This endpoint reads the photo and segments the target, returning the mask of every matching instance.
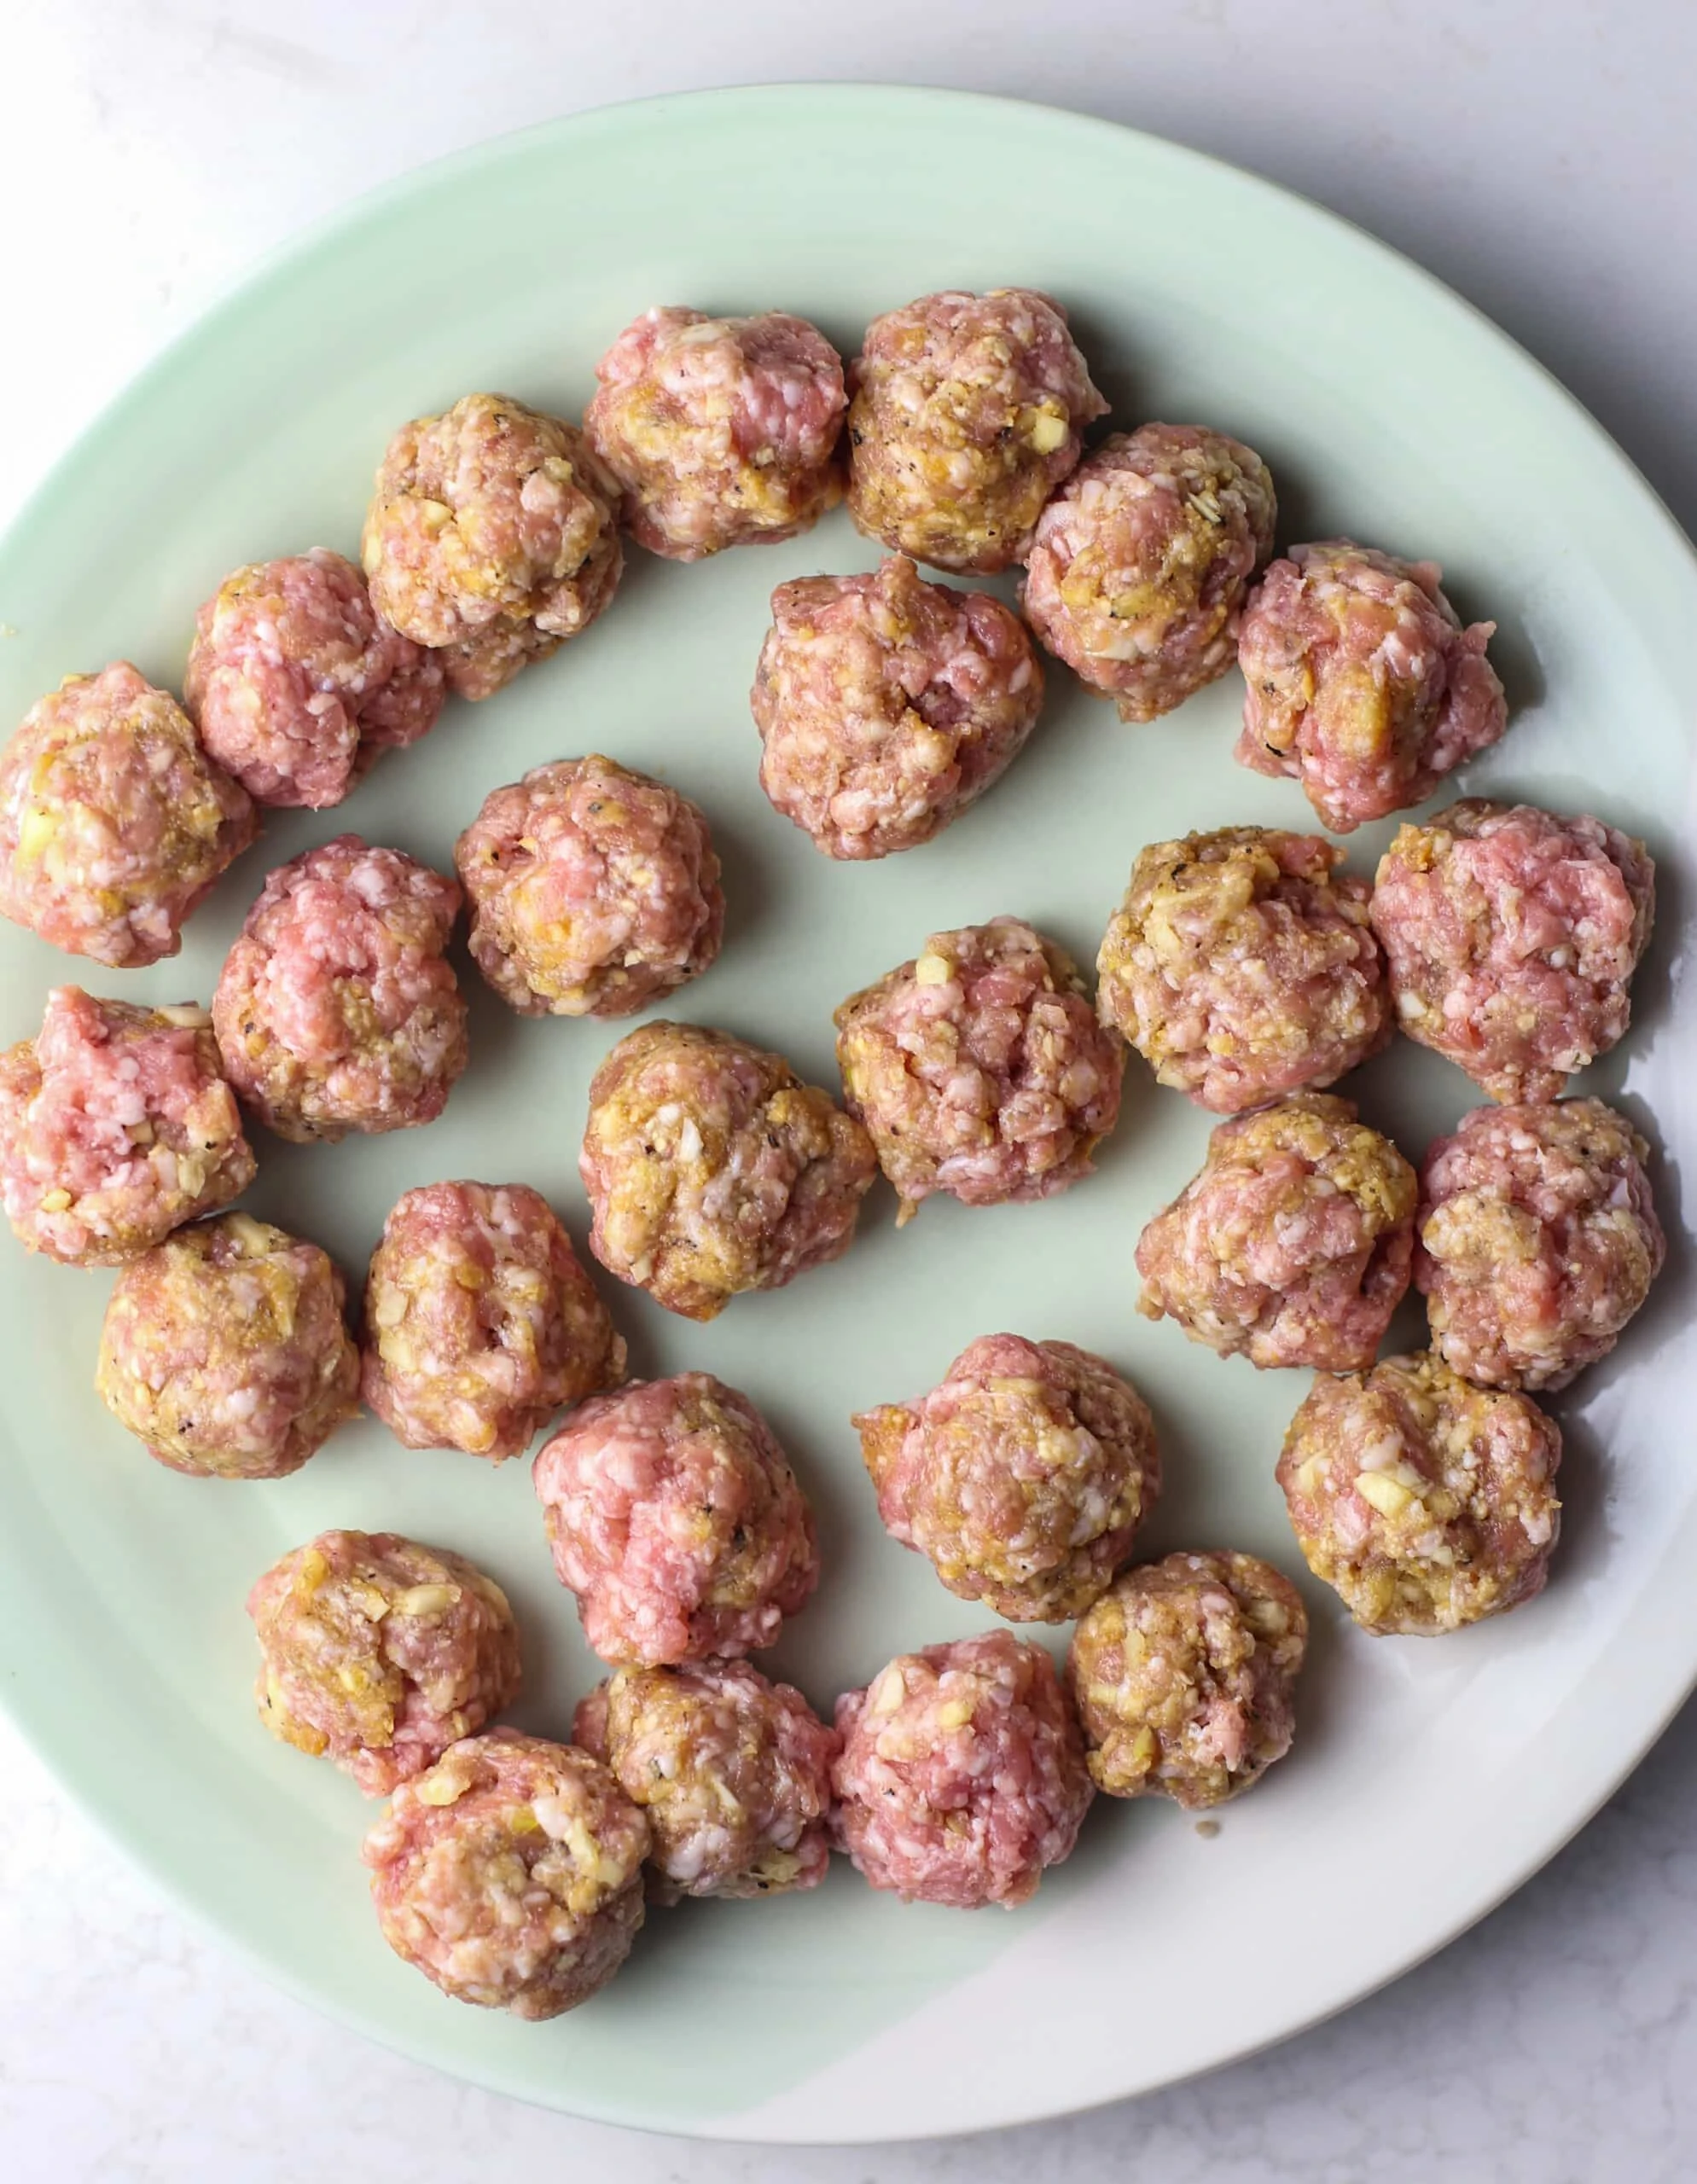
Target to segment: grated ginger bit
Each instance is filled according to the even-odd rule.
[[[412,1587],[395,1595],[392,1603],[392,1612],[404,1616],[422,1617],[439,1614],[455,1604],[460,1598],[460,1589],[456,1585],[433,1583]]]
[[[1357,1493],[1380,1513],[1388,1518],[1395,1518],[1409,1507],[1416,1497],[1398,1481],[1382,1472],[1363,1472],[1357,1475],[1354,1483]]]
[[[57,1213],[66,1211],[73,1203],[72,1195],[68,1190],[59,1187],[45,1194],[40,1202],[43,1211],[49,1213]]]
[[[456,1802],[468,1786],[468,1783],[457,1774],[438,1769],[418,1779],[414,1785],[415,1793],[420,1801],[432,1806],[445,1807]]]
[[[915,966],[915,982],[922,985],[939,985],[948,983],[953,974],[953,968],[947,958],[935,953],[927,952],[917,958]]]

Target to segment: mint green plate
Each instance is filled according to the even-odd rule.
[[[850,352],[871,315],[940,286],[1029,282],[1064,299],[1120,424],[1152,417],[1218,422],[1262,450],[1280,484],[1286,542],[1341,531],[1444,563],[1460,605],[1495,617],[1516,722],[1465,788],[1593,809],[1648,836],[1663,865],[1665,912],[1627,1046],[1595,1074],[1658,1138],[1671,1269],[1619,1353],[1566,1400],[1568,1525],[1549,1592],[1522,1614],[1441,1642],[1367,1640],[1311,1584],[1316,1633],[1294,1756],[1206,1837],[1176,1809],[1098,1802],[1077,1856],[1016,1914],[900,1907],[841,1866],[815,1895],[657,1914],[625,1975],[589,2008],[540,2028],[449,2003],[381,1944],[356,1851],[369,1809],[340,1775],[270,1741],[253,1716],[246,1588],[276,1556],[328,1525],[395,1528],[470,1552],[512,1591],[529,1647],[521,1725],[560,1734],[596,1670],[551,1571],[525,1466],[405,1451],[367,1420],[284,1483],[226,1487],[154,1467],[103,1413],[90,1382],[108,1279],[0,1253],[4,1489],[0,1513],[0,1691],[63,1781],[156,1879],[281,1983],[382,2042],[480,2084],[596,2117],[734,2138],[859,2140],[1009,2123],[1131,2093],[1241,2053],[1345,2004],[1456,1934],[1548,1858],[1642,1753],[1697,1671],[1697,1483],[1689,1427],[1694,1326],[1679,1179],[1697,1170],[1697,1054],[1676,991],[1690,907],[1692,559],[1663,510],[1601,433],[1533,363],[1416,269],[1305,204],[1171,146],[1052,111],[935,92],[818,87],[727,92],[596,113],[427,169],[321,231],[197,327],[90,430],[0,548],[0,720],[70,673],[125,654],[167,685],[179,680],[193,609],[235,563],[324,543],[353,550],[370,474],[392,426],[482,387],[575,415],[609,338],[652,302],[805,312]],[[1235,677],[1154,727],[1126,729],[1059,671],[1034,744],[995,793],[933,846],[869,867],[834,868],[764,804],[746,695],[776,581],[873,560],[840,514],[796,543],[675,568],[637,555],[617,606],[586,638],[378,771],[339,814],[280,816],[193,923],[181,960],[128,978],[75,963],[5,926],[3,1037],[31,1033],[48,984],[203,999],[266,868],[346,826],[441,864],[486,790],[541,761],[596,747],[675,781],[711,814],[727,863],[729,945],[681,1012],[774,1045],[828,1082],[833,1004],[945,926],[1017,911],[1088,959],[1142,842],[1223,822],[1310,822],[1298,791],[1234,767]],[[970,1211],[938,1202],[898,1236],[881,1186],[847,1259],[698,1329],[622,1291],[613,1299],[640,1373],[706,1367],[751,1391],[786,1438],[821,1513],[825,1583],[772,1658],[824,1705],[898,1650],[985,1624],[880,1531],[846,1419],[854,1408],[927,1387],[969,1338],[1004,1327],[1087,1344],[1135,1374],[1159,1416],[1171,1479],[1150,1546],[1246,1546],[1299,1573],[1271,1467],[1305,1375],[1254,1375],[1134,1316],[1136,1235],[1200,1161],[1207,1119],[1133,1063],[1123,1120],[1095,1179],[1046,1206]],[[323,1242],[357,1280],[388,1205],[409,1185],[461,1174],[533,1182],[584,1233],[575,1158],[587,1081],[613,1029],[514,1019],[473,979],[474,1067],[429,1130],[301,1151],[264,1141],[253,1207]],[[1412,1154],[1473,1101],[1458,1072],[1401,1043],[1348,1087]],[[1369,870],[1386,828],[1350,845]]]

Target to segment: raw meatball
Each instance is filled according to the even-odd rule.
[[[497,1461],[520,1453],[553,1413],[623,1379],[626,1350],[556,1216],[539,1194],[526,1186],[456,1182],[420,1187],[406,1193],[391,1212],[370,1265],[364,1303],[363,1399],[409,1448],[452,1447]]]
[[[533,2020],[552,2018],[590,2000],[622,1966],[643,1919],[642,1862],[650,1844],[648,1823],[599,1763],[580,1750],[503,1729],[456,1743],[429,1771],[398,1788],[390,1810],[369,1831],[363,1846],[381,1929],[391,1948],[453,1999]]]
[[[618,523],[619,488],[578,429],[504,396],[474,393],[442,415],[412,421],[393,436],[380,468],[362,543],[372,604],[404,636],[441,653],[447,681],[462,698],[481,700],[503,688],[530,661],[544,658],[591,624],[611,601],[623,570]]]
[[[1424,1164],[1415,1279],[1427,1298],[1433,1348],[1454,1370],[1476,1384],[1539,1390],[1559,1388],[1611,1350],[1662,1267],[1666,1249],[1644,1167],[1650,1148],[1625,1118],[1597,1100],[1577,1099],[1555,1104],[1479,1108],[1463,1117],[1456,1135],[1433,1146]]]
[[[1474,1388],[1431,1351],[1380,1362],[1368,1375],[1319,1379],[1292,1422],[1276,1469],[1299,1543],[1312,1572],[1335,1589],[1357,1623],[1376,1634],[1433,1635],[1518,1606],[1542,1590],[1559,1529],[1560,1507],[1553,1485],[1562,1445],[1557,1425],[1522,1393]]]
[[[1342,853],[1321,838],[1247,826],[1224,828],[1149,845],[1137,856],[1123,903],[1109,924],[1099,956],[1099,1012],[1152,1064],[1158,1079],[1216,1112],[1236,1114],[1293,1092],[1328,1085],[1386,1045],[1392,1031],[1383,961],[1369,922],[1369,883],[1337,869]]]
[[[472,910],[469,950],[496,992],[521,1014],[612,1017],[636,1013],[706,970],[718,955],[725,916],[718,863],[703,812],[676,790],[596,754],[535,768],[518,783],[493,790],[456,846],[456,863]]]
[[[1293,1685],[1305,1652],[1308,1616],[1298,1591],[1279,1571],[1253,1556],[1237,1553],[1179,1554],[1123,1574],[1078,1623],[1068,1656],[1068,1678],[1084,1728],[1090,1771],[1098,1787],[1116,1797],[1165,1794],[1188,1809],[1216,1805],[1245,1790],[1289,1749],[1293,1733]]]
[[[222,1074],[209,1014],[195,1005],[152,1008],[96,998],[73,985],[50,990],[40,1033],[0,1054],[0,1193],[15,1231],[27,1247],[74,1265],[117,1264],[157,1244],[182,1223],[229,1204],[252,1182],[256,1166],[233,1095]]]
[[[185,677],[185,704],[207,751],[262,804],[323,808],[340,803],[383,747],[410,744],[429,731],[439,714],[445,690],[441,660],[393,630],[374,610],[360,570],[340,555],[318,548],[305,555],[239,568],[199,611]]]
[[[1359,1122],[1353,1103],[1332,1095],[1301,1095],[1219,1125],[1212,1131],[1202,1172],[1142,1230],[1136,1257],[1144,1282],[1137,1309],[1148,1318],[1172,1317],[1189,1337],[1225,1356],[1245,1354],[1257,1368],[1305,1366],[1328,1371],[1364,1370],[1371,1364],[1409,1281],[1417,1188],[1414,1170],[1389,1139]]]
[[[328,1757],[369,1795],[385,1795],[434,1763],[447,1748],[512,1703],[521,1682],[518,1633],[509,1602],[501,1588],[463,1557],[390,1534],[331,1530],[285,1556],[255,1583],[247,1602],[263,1655],[255,1694],[261,1719],[275,1737],[312,1756]]]
[[[870,1131],[880,1164],[901,1199],[902,1222],[937,1190],[970,1205],[1029,1201],[1052,1196],[1092,1172],[1091,1153],[1117,1121],[1125,1059],[1119,1038],[1095,1022],[1084,983],[1066,952],[1016,918],[999,917],[985,925],[931,935],[922,953],[837,1009],[839,1059],[848,1108]]]
[[[761,784],[776,810],[805,830],[824,853],[840,859],[876,858],[929,841],[997,781],[1029,737],[1043,703],[1043,677],[1028,636],[1016,617],[996,598],[924,582],[910,558],[892,555],[874,573],[799,579],[779,586],[772,596],[773,624],[763,648],[751,703],[763,742]]]
[[[1047,1652],[997,1629],[895,1658],[865,1690],[849,1693],[837,1701],[836,1726],[845,1741],[833,1768],[833,1830],[838,1843],[875,1888],[956,1908],[1020,1904],[1034,1894],[1044,1869],[1069,1856],[1093,1793],[1078,1724]]]
[[[690,562],[735,544],[782,541],[807,530],[842,497],[842,480],[834,458],[847,404],[841,359],[817,328],[804,319],[776,311],[742,318],[716,318],[693,308],[650,309],[630,325],[596,367],[599,387],[585,412],[584,430],[596,452],[624,490],[624,519],[638,543],[657,555]]]
[[[801,1083],[783,1058],[705,1027],[657,1020],[627,1035],[610,1053],[593,1078],[579,1170],[595,1215],[590,1245],[600,1263],[676,1314],[705,1322],[740,1292],[782,1287],[803,1272],[841,1256],[852,1240],[860,1202],[878,1172],[873,1147],[864,1130],[819,1088]]]
[[[561,1581],[576,1594],[587,1641],[613,1664],[657,1668],[745,1653],[770,1644],[812,1594],[820,1574],[813,1517],[782,1449],[749,1398],[706,1374],[689,1372],[667,1380],[638,1383],[585,1402],[537,1455],[533,1475]]]
[[[838,1741],[793,1686],[772,1683],[748,1662],[733,1659],[683,1669],[622,1669],[578,1707],[574,1741],[608,1765],[627,1796],[644,1809],[653,1834],[648,1893],[660,1902],[711,1896],[741,1898],[814,1887],[824,1878],[828,1862],[829,1764]]]
[[[893,549],[942,568],[990,573],[1004,569],[1023,556],[1046,499],[1080,460],[1082,429],[1107,410],[1056,304],[1036,291],[1012,287],[985,293],[944,292],[921,299],[874,322],[851,369],[849,509],[858,529]]]
[[[999,1334],[977,1339],[953,1362],[943,1384],[913,1403],[883,1406],[853,1418],[884,1524],[896,1539],[928,1556],[950,1593],[989,1605],[1010,1620],[1061,1622],[1077,1617],[1099,1595],[1124,1561],[1160,1489],[1160,1463],[1153,1420],[1140,1394],[1102,1359],[1069,1344]]]
[[[120,661],[93,677],[72,677],[34,706],[0,755],[0,913],[65,950],[117,967],[141,967],[178,952],[183,922],[258,832],[253,808],[244,789],[207,758],[184,712],[169,694],[148,684],[133,666]]]
[[[251,1479],[280,1478],[301,1467],[334,1428],[357,1412],[358,1355],[343,1321],[345,1286],[340,1271],[319,1247],[241,1213],[230,1213],[179,1232],[125,1266],[111,1294],[103,1324],[96,1378],[97,1391],[119,1421],[167,1467],[197,1476]]]
[[[1203,428],[1155,423],[1109,438],[1083,462],[1044,509],[1026,559],[1021,604],[1040,640],[1094,689],[1115,698],[1122,720],[1143,723],[1165,714],[1228,671],[1236,655],[1240,616],[1249,581],[1271,551],[1277,506],[1270,475],[1258,455],[1235,439]]]
[[[1499,740],[1508,718],[1502,686],[1485,655],[1495,623],[1463,626],[1439,585],[1441,569],[1339,540],[1292,549],[1289,557],[1273,561],[1245,609],[1238,644],[1247,691],[1237,759],[1259,774],[1296,778],[1324,825],[1340,834],[1423,800],[1448,772]]]
[[[213,998],[213,1019],[224,1069],[240,1096],[276,1134],[295,1141],[334,1141],[352,1130],[377,1133],[427,1124],[440,1113],[467,1061],[466,1005],[444,952],[462,899],[457,885],[404,854],[345,834],[270,874],[224,966]]]
[[[1407,1036],[1456,1061],[1492,1099],[1508,1103],[1556,1099],[1569,1076],[1613,1047],[1630,1023],[1630,982],[1648,944],[1654,914],[1654,867],[1644,844],[1589,816],[1564,818],[1531,806],[1461,801],[1426,825],[1404,824],[1379,866],[1372,907],[1373,923],[1386,956],[1398,1025]]]

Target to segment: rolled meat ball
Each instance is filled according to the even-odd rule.
[[[1276,1471],[1298,1542],[1311,1571],[1337,1591],[1357,1624],[1375,1634],[1437,1635],[1514,1608],[1542,1591],[1559,1530],[1560,1507],[1554,1483],[1562,1446],[1558,1426],[1523,1393],[1472,1386],[1432,1351],[1382,1361],[1366,1375],[1318,1379],[1288,1430]]]
[[[1533,1390],[1558,1390],[1612,1350],[1661,1269],[1666,1248],[1645,1168],[1650,1148],[1628,1120],[1598,1100],[1574,1099],[1550,1104],[1479,1108],[1464,1116],[1455,1135],[1433,1146],[1423,1165],[1414,1278],[1427,1300],[1433,1347],[1451,1368],[1475,1384]]]
[[[1340,834],[1420,802],[1454,769],[1497,741],[1507,723],[1505,693],[1485,653],[1496,624],[1462,624],[1440,586],[1441,569],[1430,561],[1410,562],[1342,539],[1295,548],[1270,566],[1244,609],[1238,653],[1247,686],[1243,724],[1235,754],[1241,764],[1263,775],[1297,779],[1323,824]]]
[[[813,1515],[779,1443],[747,1397],[706,1374],[687,1373],[663,1381],[638,1382],[584,1403],[538,1453],[532,1473],[560,1579],[576,1596],[585,1636],[594,1651],[616,1666],[663,1667],[744,1653],[771,1643],[816,1589],[819,1571]]]
[[[1654,865],[1643,843],[1590,816],[1563,817],[1533,807],[1464,799],[1425,825],[1402,825],[1379,866],[1372,906],[1373,925],[1384,950],[1398,1025],[1407,1036],[1456,1061],[1493,1100],[1509,1104],[1551,1101],[1561,1095],[1567,1077],[1617,1044],[1630,1021],[1630,982],[1648,942],[1654,911]]]
[[[576,1748],[503,1729],[459,1740],[428,1771],[397,1788],[390,1810],[369,1830],[362,1846],[381,1930],[389,1946],[452,1999],[535,2021],[555,2018],[587,2001],[610,1981],[625,1960],[645,1915],[642,1872],[650,1838],[647,1821],[596,1760]]]
[[[1391,1141],[1359,1121],[1353,1104],[1333,1095],[1299,1095],[1218,1125],[1212,1133],[1204,1168],[1179,1197],[1145,1226],[1136,1252],[1142,1287],[1137,1309],[1148,1318],[1171,1317],[1189,1338],[1225,1356],[1244,1355],[1258,1368],[1303,1366],[1334,1372],[1367,1369],[1409,1283],[1417,1188],[1415,1173]]]
[[[659,307],[643,313],[628,327],[596,367],[599,386],[584,415],[584,430],[597,456],[624,490],[624,520],[639,543],[660,556],[691,562],[733,545],[785,541],[810,528],[843,494],[836,453],[847,404],[841,359],[820,331],[805,320],[779,311],[724,319],[691,308]]]
[[[921,955],[843,1003],[834,1014],[846,1106],[870,1132],[880,1165],[899,1196],[904,1223],[927,1196],[940,1191],[970,1206],[1040,1199],[1061,1192],[1093,1171],[1092,1153],[1117,1121],[1125,1059],[1119,1039],[1096,1022],[1084,983],[1066,953],[1020,920],[1001,916],[982,926],[932,934]]]
[[[1070,1344],[998,1334],[975,1340],[952,1364],[943,1384],[912,1403],[881,1406],[853,1419],[884,1524],[896,1539],[927,1556],[950,1593],[988,1605],[1011,1621],[1067,1621],[1084,1612],[1125,1560],[1160,1489],[1160,1462],[1154,1422],[1142,1396],[1105,1361]]]
[[[1080,1620],[1069,1652],[1066,1676],[1083,1723],[1090,1773],[1099,1789],[1124,1798],[1159,1793],[1192,1810],[1218,1805],[1249,1787],[1290,1748],[1293,1734],[1293,1687],[1307,1646],[1307,1614],[1298,1590],[1279,1571],[1254,1556],[1236,1553],[1178,1554],[1123,1573]]]
[[[1044,508],[1026,559],[1020,603],[1039,640],[1093,689],[1114,699],[1122,720],[1144,723],[1165,714],[1227,671],[1236,656],[1241,613],[1249,583],[1272,549],[1277,505],[1270,474],[1255,450],[1227,435],[1200,427],[1154,423],[1110,438],[1082,462]]]
[[[705,816],[694,804],[660,781],[593,755],[535,768],[519,782],[493,790],[456,846],[456,864],[471,909],[470,951],[491,987],[520,1014],[610,1017],[634,1014],[709,968],[719,951],[725,917],[719,867]]]
[[[343,1321],[345,1287],[340,1273],[321,1248],[241,1213],[229,1213],[180,1231],[125,1266],[110,1296],[102,1333],[96,1386],[113,1416],[163,1464],[191,1475],[235,1479],[275,1478],[299,1470],[334,1430],[357,1412],[358,1355]]]
[[[874,573],[794,579],[772,594],[773,622],[761,653],[751,706],[762,740],[761,785],[776,809],[803,829],[827,856],[851,860],[880,857],[931,840],[998,780],[1028,739],[1043,701],[1043,674],[1022,624],[999,600],[922,581],[911,559],[892,555]]]
[[[262,1653],[255,1695],[260,1718],[274,1737],[311,1756],[327,1757],[370,1796],[386,1795],[434,1763],[448,1748],[513,1703],[521,1682],[519,1637],[510,1606],[502,1589],[465,1558],[394,1534],[329,1531],[286,1555],[256,1582],[247,1601]]]
[[[242,1101],[277,1136],[297,1141],[335,1141],[352,1130],[375,1133],[421,1125],[439,1115],[468,1060],[466,1005],[445,952],[462,897],[456,883],[404,854],[345,834],[276,869],[267,880],[223,967],[212,1008],[224,1069]]]
[[[593,1079],[579,1170],[594,1214],[590,1247],[602,1264],[675,1314],[709,1321],[738,1293],[782,1287],[800,1274],[840,1257],[851,1243],[861,1200],[876,1176],[877,1161],[866,1131],[821,1089],[802,1083],[783,1058],[706,1027],[658,1020],[628,1034],[610,1053]]]
[[[1392,1034],[1383,960],[1369,921],[1369,883],[1339,869],[1342,853],[1321,838],[1248,827],[1223,828],[1147,846],[1136,859],[1125,900],[1109,924],[1099,956],[1098,1012],[1148,1060],[1159,1080],[1217,1113],[1235,1114],[1304,1089],[1325,1087],[1385,1047]]]
[[[896,551],[945,569],[992,573],[1023,557],[1046,499],[1080,461],[1083,428],[1107,410],[1057,304],[1034,290],[1008,287],[979,294],[951,291],[926,296],[872,322],[850,372],[848,506],[857,528]]]
[[[829,1767],[838,1740],[792,1686],[771,1682],[749,1662],[730,1659],[678,1669],[622,1669],[578,1705],[572,1730],[575,1742],[607,1764],[627,1796],[644,1811],[653,1833],[648,1891],[654,1900],[670,1902],[686,1897],[744,1898],[811,1888],[824,1879],[831,1850],[825,1818],[830,1802]]]
[[[556,1216],[539,1194],[526,1186],[451,1181],[406,1192],[391,1212],[370,1265],[364,1299],[362,1393],[366,1403],[409,1448],[450,1447],[497,1461],[520,1453],[555,1412],[623,1380],[626,1349]]]
[[[836,1702],[836,1726],[843,1742],[833,1769],[833,1836],[872,1886],[916,1900],[968,1909],[995,1902],[1009,1908],[1031,1898],[1046,1870],[1070,1856],[1094,1792],[1078,1721],[1047,1652],[997,1629],[897,1658],[864,1689],[846,1693]]]
[[[363,558],[374,607],[390,624],[415,643],[439,653],[450,687],[468,700],[486,698],[589,626],[611,601],[623,571],[618,520],[619,488],[578,428],[505,396],[473,393],[441,415],[414,420],[394,434],[381,466],[363,533]]]
[[[15,1231],[25,1246],[68,1264],[117,1264],[161,1242],[173,1229],[235,1199],[253,1178],[256,1165],[233,1094],[223,1076],[209,1014],[194,1004],[154,1008],[98,998],[69,985],[49,991],[40,1032],[0,1054],[0,1194]]]
[[[246,792],[205,754],[187,715],[169,694],[148,684],[133,665],[119,661],[92,677],[71,677],[34,706],[0,755],[0,913],[67,952],[121,968],[138,967],[178,953],[183,921],[258,833],[253,807]]]
[[[321,808],[340,804],[384,747],[410,745],[430,730],[440,712],[445,688],[441,660],[392,630],[373,608],[360,569],[338,554],[319,548],[305,555],[241,567],[199,611],[185,677],[184,703],[206,750],[261,804]]]

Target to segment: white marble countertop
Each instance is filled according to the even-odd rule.
[[[846,13],[773,0],[626,0],[620,8],[556,0],[63,0],[31,7],[0,7],[0,174],[9,304],[0,326],[0,519],[136,366],[261,254],[357,192],[443,151],[564,111],[666,89],[845,74],[1015,92],[1148,126],[1268,174],[1357,219],[1452,282],[1553,368],[1614,433],[1691,530],[1697,522],[1697,171],[1689,138],[1697,14],[1676,0],[1078,0],[1054,10],[1020,0],[866,0]],[[385,2054],[284,1999],[153,1896],[0,1724],[0,2172],[13,2184],[239,2184],[326,2172],[445,2183],[470,2173],[617,2175],[634,2184],[1026,2184],[1159,2177],[1162,2184],[1659,2184],[1697,2174],[1697,1716],[1688,1708],[1640,1771],[1578,1841],[1494,1918],[1394,1988],[1271,2053],[1136,2104],[993,2139],[838,2152],[705,2147],[580,2124],[469,2090]]]

